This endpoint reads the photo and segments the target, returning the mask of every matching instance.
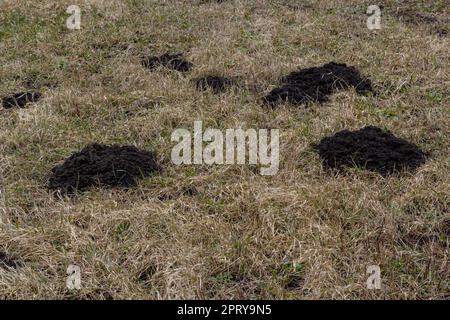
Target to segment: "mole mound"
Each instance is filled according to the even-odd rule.
[[[229,87],[237,85],[237,84],[234,80],[219,76],[203,76],[205,77],[200,77],[193,80],[195,83],[197,90],[204,91],[208,89],[209,87],[213,92],[215,94],[217,94],[223,92]]]
[[[19,107],[22,108],[29,102],[34,102],[38,101],[41,96],[42,95],[38,92],[18,92],[20,93],[16,93],[11,96],[4,97],[2,100],[2,106],[7,109],[15,107]]]
[[[143,58],[141,62],[143,66],[151,70],[159,66],[163,66],[169,68],[182,72],[186,72],[190,71],[193,66],[193,64],[183,59],[183,53],[169,54],[167,53],[160,56],[152,56]]]
[[[60,165],[55,166],[51,171],[48,188],[58,190],[64,193],[72,193],[78,190],[83,191],[94,185],[101,185],[114,186],[126,188],[134,186],[138,178],[146,177],[159,170],[154,154],[150,152],[140,150],[133,146],[121,146],[115,145],[109,146],[98,144],[90,144],[77,153],[73,154]]]
[[[358,70],[354,67],[331,62],[320,67],[314,67],[292,72],[281,80],[283,86],[273,89],[264,99],[266,103],[273,106],[281,102],[286,101],[293,104],[298,105],[304,104],[312,101],[325,102],[334,91],[354,87],[359,94],[363,94],[373,91],[370,80],[362,77]]]
[[[373,126],[368,126],[356,131],[343,130],[330,137],[323,138],[318,145],[313,146],[319,153],[321,159],[326,167],[342,169],[344,167],[351,167],[356,166],[377,172],[383,175],[387,175],[404,170],[409,171],[413,171],[420,166],[425,163],[426,158],[424,153],[415,145],[405,140],[395,137],[392,133]]]
[[[6,253],[0,251],[0,267],[4,268],[5,269],[15,269],[18,267],[18,263],[10,258],[11,257],[8,257]]]

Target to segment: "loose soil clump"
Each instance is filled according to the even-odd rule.
[[[140,150],[133,146],[123,146],[115,145],[109,146],[94,143],[87,146],[79,152],[72,155],[61,164],[54,167],[51,171],[48,188],[52,190],[56,190],[66,194],[71,194],[77,191],[83,191],[92,186],[106,186],[128,188],[136,185],[137,179],[149,176],[160,170],[156,162],[155,156],[152,152]]]
[[[38,92],[20,92],[14,94],[10,96],[4,97],[2,100],[2,106],[6,109],[17,107],[24,108],[27,103],[31,102],[35,102],[39,100],[41,96],[42,95]]]
[[[197,78],[193,80],[196,86],[197,90],[201,91],[205,91],[209,89],[211,89],[214,94],[225,92],[227,88],[237,85],[236,81],[225,77],[208,75],[210,76],[205,76]]]
[[[141,62],[144,67],[152,70],[160,66],[163,66],[175,70],[182,72],[187,72],[191,70],[193,66],[192,62],[186,61],[183,57],[182,53],[171,54],[167,53],[160,56],[152,56],[143,58]]]
[[[403,139],[397,138],[391,133],[374,126],[368,126],[356,131],[343,130],[330,137],[323,138],[314,148],[319,154],[324,166],[331,168],[343,169],[345,167],[359,167],[385,175],[403,171],[413,171],[426,162],[426,155],[415,145]]]
[[[333,62],[331,62],[322,66],[309,68],[293,72],[281,80],[282,86],[274,89],[263,99],[266,103],[272,106],[282,102],[288,102],[295,105],[305,104],[314,101],[321,102],[325,102],[333,92],[351,87],[354,87],[359,94],[365,94],[373,91],[371,81],[361,75],[355,67]]]

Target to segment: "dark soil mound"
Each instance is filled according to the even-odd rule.
[[[18,107],[22,108],[29,102],[36,102],[41,96],[42,95],[38,92],[21,92],[14,94],[11,96],[4,97],[2,100],[2,106],[7,109],[9,108]]]
[[[140,150],[133,146],[121,146],[115,145],[109,146],[98,144],[92,144],[87,146],[79,152],[74,154],[65,160],[63,164],[55,166],[52,170],[49,180],[49,189],[59,190],[64,193],[72,193],[77,190],[82,191],[94,185],[100,185],[115,186],[127,188],[135,185],[138,178],[146,177],[159,170],[154,154],[150,152]]]
[[[356,166],[377,172],[383,175],[387,175],[404,170],[409,171],[413,171],[424,163],[426,159],[425,155],[416,145],[412,144],[405,140],[395,137],[392,133],[373,126],[368,126],[356,131],[343,130],[330,137],[323,138],[319,144],[314,147],[319,153],[324,165],[331,168],[339,168]]]
[[[358,70],[354,67],[331,62],[320,67],[314,67],[300,70],[291,73],[282,79],[282,86],[274,89],[264,99],[266,103],[273,106],[284,101],[297,105],[307,103],[312,101],[325,102],[334,91],[354,87],[359,94],[364,94],[368,92],[373,92],[370,80],[362,77]]]
[[[9,269],[15,269],[18,267],[18,263],[10,258],[11,257],[8,257],[6,253],[0,251],[0,268]]]
[[[152,56],[143,58],[141,62],[143,66],[151,70],[159,66],[163,66],[169,68],[182,72],[186,72],[190,71],[193,66],[193,64],[183,59],[183,53],[169,54],[167,53],[160,56]]]
[[[223,92],[229,87],[237,85],[237,84],[234,80],[219,76],[203,76],[205,77],[200,77],[193,80],[195,83],[197,90],[204,91],[208,89],[210,89],[216,94]]]

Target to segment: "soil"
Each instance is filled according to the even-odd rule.
[[[211,89],[214,94],[222,93],[222,92],[226,91],[227,88],[234,86],[238,85],[237,84],[234,80],[227,78],[219,76],[215,76],[209,75],[210,76],[205,76],[197,78],[193,80],[195,83],[197,90],[202,91],[207,91],[205,90]]]
[[[79,152],[72,155],[61,164],[54,167],[51,172],[48,189],[60,191],[62,193],[71,194],[77,191],[83,191],[94,185],[128,188],[136,185],[138,178],[143,178],[159,171],[159,167],[152,152],[140,150],[133,146],[122,146],[114,145],[110,146],[98,144],[90,144],[84,148]]]
[[[359,167],[385,175],[391,174],[405,170],[411,172],[426,162],[426,155],[415,145],[405,140],[396,137],[391,133],[374,126],[368,126],[356,131],[343,130],[330,137],[324,138],[314,147],[318,152],[325,167],[341,169],[345,167]]]
[[[182,72],[187,72],[191,70],[193,66],[193,64],[183,59],[183,54],[181,53],[171,54],[167,53],[160,56],[152,56],[143,58],[141,62],[144,67],[152,70],[160,66],[162,66]]]
[[[272,106],[285,101],[295,105],[305,104],[313,101],[324,102],[328,100],[330,95],[337,90],[346,89],[353,86],[359,94],[365,94],[373,91],[371,81],[363,77],[355,67],[333,62],[331,62],[322,66],[309,68],[293,72],[281,80],[282,86],[274,89],[264,98],[265,102]]]
[[[13,95],[2,98],[2,106],[7,109],[15,107],[18,107],[23,108],[29,102],[35,102],[39,100],[41,96],[42,95],[38,92],[21,92],[13,94]]]
[[[9,269],[15,269],[18,267],[18,263],[10,258],[6,253],[0,251],[0,268]]]

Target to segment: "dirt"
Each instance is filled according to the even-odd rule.
[[[17,107],[24,108],[27,103],[31,102],[35,102],[39,100],[41,96],[41,93],[37,92],[21,92],[13,94],[13,95],[2,98],[2,106],[6,109]]]
[[[197,90],[201,91],[205,91],[209,89],[211,89],[214,94],[225,92],[227,88],[237,85],[236,81],[225,77],[209,75],[210,76],[205,76],[197,78],[193,80],[196,86]]]
[[[292,72],[281,80],[281,86],[272,90],[264,99],[266,103],[272,106],[282,102],[287,102],[296,105],[304,104],[315,101],[319,102],[323,102],[327,101],[332,93],[338,90],[346,89],[353,86],[359,94],[365,94],[373,91],[371,81],[361,75],[355,67],[332,62],[319,67],[314,67]]]
[[[0,251],[0,267],[6,269],[16,269],[19,265],[17,262],[12,259],[5,253]]]
[[[144,67],[152,70],[160,66],[161,66],[182,72],[187,72],[191,70],[193,66],[192,62],[186,61],[183,57],[182,53],[171,54],[167,53],[160,56],[152,56],[143,58],[141,62]]]
[[[377,172],[383,175],[388,175],[405,170],[406,171],[412,172],[426,162],[426,155],[415,145],[405,140],[396,137],[391,133],[374,126],[368,126],[356,131],[343,130],[330,137],[323,138],[314,148],[319,154],[324,166],[330,168],[342,169],[345,167],[358,167]]]
[[[140,150],[133,146],[124,146],[114,145],[110,146],[98,144],[90,144],[78,152],[72,155],[61,164],[54,167],[51,171],[48,187],[52,190],[56,190],[66,194],[72,194],[77,191],[83,191],[92,186],[106,186],[126,188],[135,186],[138,179],[149,176],[159,171],[159,167],[156,162],[154,153],[148,151]]]

